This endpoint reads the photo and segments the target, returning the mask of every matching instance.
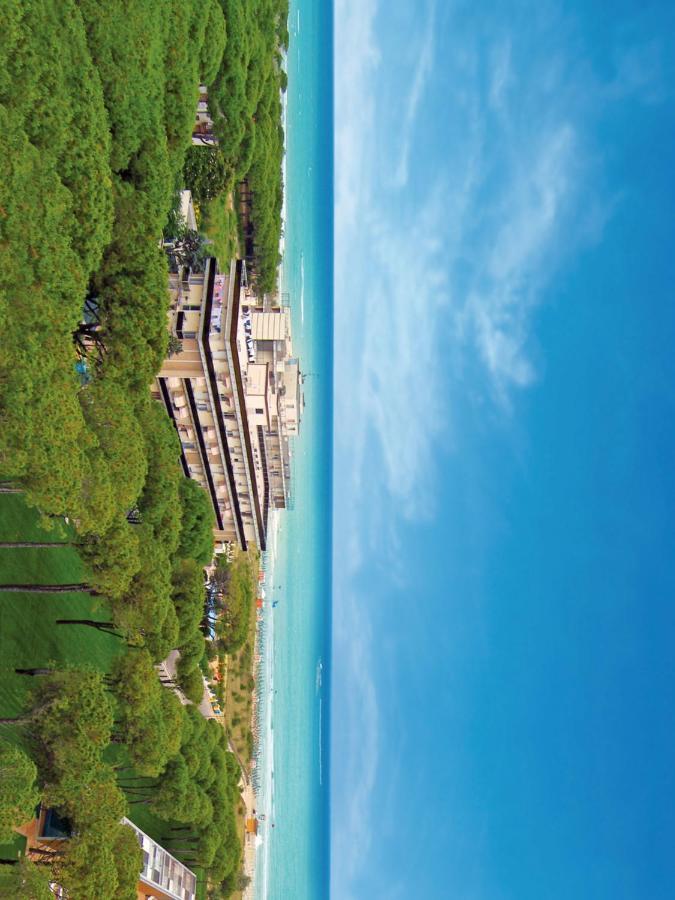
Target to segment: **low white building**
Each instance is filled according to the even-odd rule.
[[[139,877],[139,896],[144,892],[144,885],[150,890],[145,895],[148,899],[153,898],[157,900],[195,900],[197,885],[196,875],[126,817],[121,821],[136,832],[143,855],[143,867]]]

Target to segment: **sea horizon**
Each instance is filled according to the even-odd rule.
[[[255,897],[259,899],[292,897],[296,900],[328,897],[329,891],[330,854],[330,704],[332,539],[333,243],[333,205],[332,4],[323,4],[318,11],[309,0],[295,0],[290,4],[287,64],[284,254],[280,277],[281,302],[291,307],[294,349],[304,376],[305,405],[299,436],[292,445],[292,507],[272,521],[270,548],[263,558],[267,570],[260,720],[261,726],[258,759],[260,839],[256,861]]]

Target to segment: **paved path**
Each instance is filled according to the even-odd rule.
[[[176,682],[176,673],[178,661],[180,657],[179,651],[174,649],[169,654],[165,660],[158,667],[161,676]],[[199,712],[206,718],[217,718],[212,706],[208,689],[204,683],[204,691],[202,699],[198,706]],[[191,703],[179,687],[175,682],[173,689],[183,705],[187,705]]]

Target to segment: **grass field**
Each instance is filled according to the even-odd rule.
[[[13,840],[7,843],[0,844],[0,859],[7,860],[11,860],[18,859],[25,850],[27,842],[25,836],[16,833]],[[0,868],[0,879],[2,875],[2,871]],[[2,883],[0,880],[0,888]],[[0,892],[0,897],[3,896]]]
[[[27,841],[25,837],[17,833],[12,841],[8,843],[0,844],[0,859],[5,860],[18,860],[25,852]],[[12,896],[12,900],[21,900],[17,898],[10,894],[10,889],[8,886],[8,880],[10,877],[11,866],[2,865],[0,868],[0,897],[4,898]]]
[[[67,544],[48,548],[0,548],[0,716],[19,715],[26,707],[31,678],[15,674],[15,669],[47,666],[54,662],[88,664],[105,671],[109,670],[115,657],[125,649],[121,640],[88,627],[79,625],[56,624],[56,619],[83,619],[108,620],[110,614],[106,603],[85,593],[43,594],[32,592],[2,592],[2,584],[68,584],[86,582],[86,571],[74,546]],[[73,528],[63,525],[47,531],[41,527],[39,513],[26,505],[21,495],[0,495],[0,541],[64,541],[73,539]],[[3,736],[9,739],[18,736],[13,726],[2,726]]]
[[[31,541],[54,542],[72,539],[74,535],[74,528],[60,519],[53,521],[53,527],[49,529],[40,526],[40,515],[38,511],[27,505],[22,494],[0,494],[0,541]]]
[[[221,270],[227,271],[231,259],[235,258],[239,254],[238,235],[238,227],[236,214],[232,206],[230,194],[222,194],[210,201],[203,209],[202,228],[213,243],[212,251],[218,259]]]

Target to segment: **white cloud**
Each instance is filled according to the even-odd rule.
[[[507,407],[510,389],[530,385],[537,375],[528,353],[531,314],[557,256],[550,247],[559,237],[579,168],[574,127],[554,113],[535,136],[532,129],[517,130],[504,97],[497,120],[486,111],[489,105],[471,54],[467,54],[463,89],[452,110],[464,126],[448,156],[447,171],[427,183],[416,204],[398,204],[396,191],[382,189],[377,174],[380,167],[372,149],[377,123],[371,108],[365,129],[362,115],[349,132],[350,158],[359,158],[358,198],[351,179],[343,181],[339,156],[336,228],[336,334],[350,337],[336,346],[336,366],[344,376],[336,402],[336,442],[349,446],[353,494],[369,505],[372,493],[383,487],[399,513],[414,520],[432,513],[438,439],[452,445],[452,373],[462,361],[481,360],[496,398]],[[338,86],[337,109],[347,109],[341,98],[360,94],[372,96],[367,83],[376,76],[371,65],[356,66],[360,88]],[[495,73],[487,93],[494,93],[495,83],[506,79],[505,50],[496,55]],[[364,463],[375,453],[383,466],[363,485]],[[379,59],[378,51],[369,44],[368,59]]]
[[[502,401],[507,400],[510,387],[526,387],[535,379],[535,369],[527,350],[532,310],[539,300],[547,279],[555,268],[558,254],[552,245],[560,231],[561,218],[565,215],[578,188],[574,180],[577,168],[575,157],[575,131],[568,122],[559,122],[542,134],[529,148],[524,142],[510,155],[512,162],[504,187],[493,202],[495,224],[490,239],[492,250],[484,254],[465,308],[465,314],[471,319],[478,352],[492,378],[496,393]]]
[[[408,169],[412,138],[417,125],[418,110],[429,78],[433,69],[434,47],[435,3],[432,1],[428,11],[416,67],[413,75],[411,87],[405,103],[405,113],[402,124],[402,148],[394,179],[395,186],[400,188],[405,186],[408,181]]]
[[[336,108],[349,110],[349,115],[336,115],[335,139],[336,175],[335,203],[336,207],[335,218],[345,228],[356,228],[362,189],[368,184],[370,176],[370,164],[363,136],[372,133],[374,125],[374,100],[371,94],[363,92],[363,88],[379,65],[380,57],[374,33],[374,20],[378,0],[361,0],[357,3],[338,0],[336,14],[340,44],[350,50],[340,56],[339,77],[336,81]]]
[[[428,200],[406,225],[404,234],[381,217],[371,219],[370,243],[372,272],[363,311],[364,343],[359,392],[367,427],[376,435],[384,465],[383,479],[390,495],[400,502],[409,517],[421,514],[428,499],[420,489],[424,472],[432,466],[431,443],[442,427],[443,403],[438,391],[438,369],[442,365],[438,344],[437,322],[447,301],[447,287],[438,235],[442,225],[443,209],[439,195]]]
[[[492,54],[493,58],[492,72],[490,78],[489,103],[496,109],[501,109],[505,102],[505,97],[512,75],[511,62],[512,40],[507,37],[504,41],[495,47]]]
[[[373,678],[374,664],[372,653],[373,636],[367,610],[352,592],[341,596],[333,623],[335,640],[342,648],[341,666],[350,685],[345,701],[345,714],[339,722],[341,765],[348,774],[349,791],[339,799],[343,811],[339,827],[334,830],[335,847],[333,857],[339,863],[337,875],[341,888],[338,895],[346,900],[348,885],[366,862],[372,847],[374,818],[369,812],[372,792],[377,778],[379,746],[379,714],[377,692]]]

